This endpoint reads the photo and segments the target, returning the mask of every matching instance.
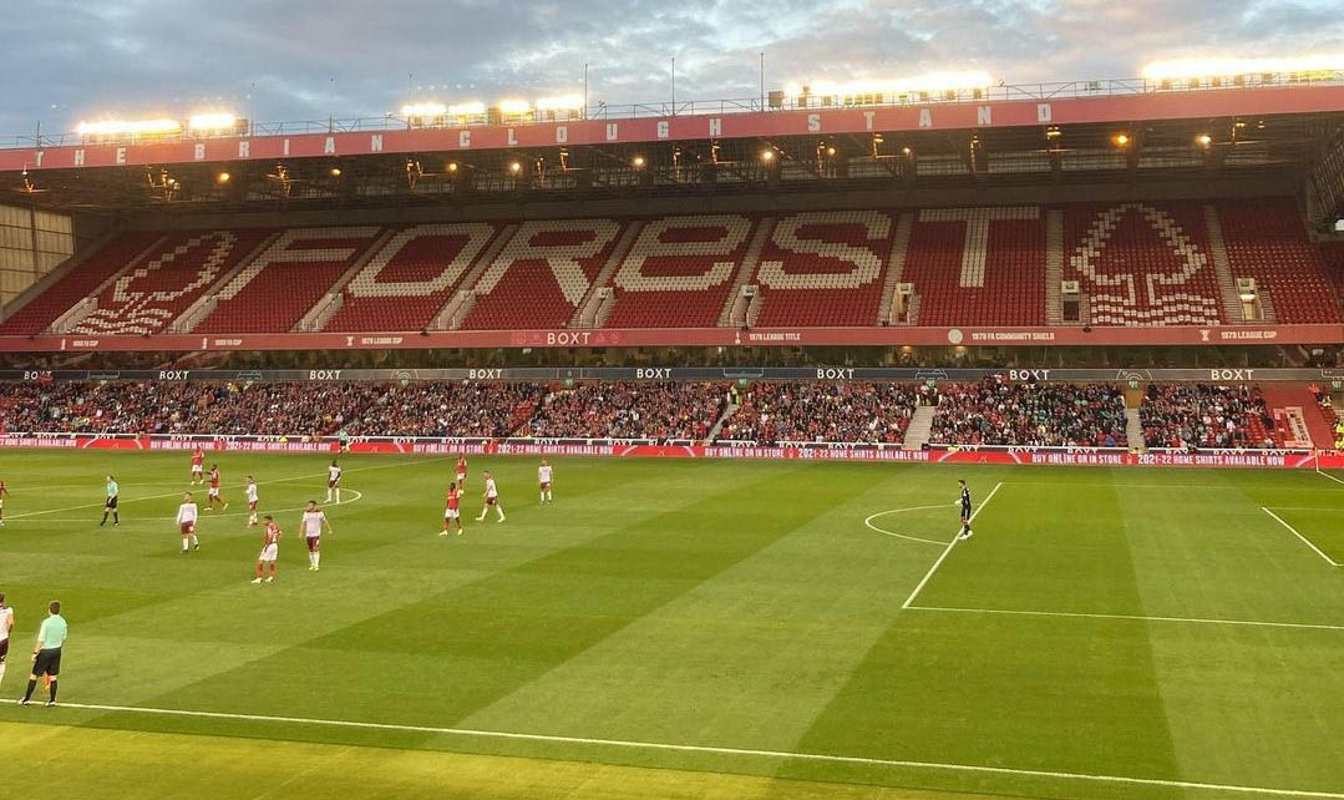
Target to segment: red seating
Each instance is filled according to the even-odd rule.
[[[615,301],[606,327],[712,327],[717,325],[739,267],[749,245],[754,223],[749,217],[731,214],[661,218],[646,222],[611,280]]]
[[[1038,206],[1020,207],[955,209],[928,209],[918,212],[913,228],[901,281],[912,283],[920,304],[917,322],[921,325],[1045,325],[1045,221]]]
[[[96,297],[97,306],[72,329],[74,333],[135,335],[160,332],[262,243],[273,231],[260,229],[241,229],[172,234],[143,257],[137,267],[121,276]]]
[[[760,312],[755,324],[764,327],[805,326],[860,326],[876,324],[882,300],[882,290],[894,223],[891,214],[879,211],[806,212],[779,219],[762,251],[753,282],[760,287]]]
[[[371,244],[381,231],[376,227],[304,228],[287,230],[215,294],[219,305],[193,330],[208,333],[283,332],[292,330],[304,315]]]
[[[502,330],[524,328],[553,328],[566,326],[587,294],[618,238],[622,225],[611,219],[528,221],[522,225],[480,277],[474,288],[479,297],[461,326],[468,329]]]
[[[750,321],[757,328],[874,326],[897,280],[915,286],[915,326],[1046,326],[1047,264],[1060,263],[1059,280],[1078,280],[1089,324],[1099,327],[1214,326],[1228,323],[1232,277],[1255,277],[1278,323],[1344,323],[1344,242],[1310,243],[1292,198],[1247,201],[1095,204],[934,209],[821,211],[774,215],[767,233],[759,217],[736,213],[670,216],[632,222],[610,218],[418,224],[388,231],[378,226],[125,233],[0,324],[0,334],[33,335],[49,330],[54,320],[81,335],[139,335],[165,332],[176,318],[196,322],[193,330],[204,333],[288,332],[306,317],[305,328],[339,332],[405,332],[427,328],[460,291],[472,295],[454,315],[465,330],[565,329],[600,288],[611,291],[602,325],[608,328],[715,327],[724,319],[740,282],[758,287]],[[910,228],[899,277],[888,272],[903,214]],[[1228,269],[1216,260],[1207,214],[1216,212]],[[274,240],[246,264],[268,236]]]
[[[1339,304],[1319,255],[1307,239],[1303,222],[1293,198],[1280,198],[1233,203],[1219,203],[1218,211],[1233,278],[1254,276],[1261,291],[1267,293],[1275,314],[1275,321],[1282,323],[1331,323],[1341,321]]]
[[[122,269],[164,234],[156,232],[128,232],[117,237],[102,249],[81,263],[38,296],[0,324],[0,334],[15,335],[32,335],[41,333],[63,314],[97,289],[99,285]]]
[[[1213,263],[1201,204],[1170,204],[1127,203],[1113,206],[1070,206],[1065,209],[1065,259],[1062,278],[1079,280],[1088,305],[1090,322],[1095,325],[1154,327],[1169,325],[1210,325],[1222,323],[1221,296]]]
[[[343,289],[341,309],[323,326],[328,331],[407,331],[424,329],[444,305],[498,232],[497,228],[489,223],[467,223],[418,225],[401,230],[373,255]]]

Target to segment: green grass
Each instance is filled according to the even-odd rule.
[[[324,540],[323,571],[308,574],[296,520],[303,501],[321,496],[325,458],[221,454],[230,513],[203,515],[201,552],[182,557],[172,517],[187,474],[184,454],[0,452],[0,475],[12,489],[0,538],[0,583],[20,621],[0,698],[21,693],[28,646],[47,599],[61,598],[71,625],[59,709],[0,704],[0,754],[7,791],[63,796],[174,797],[901,797],[1198,798],[1259,796],[1226,786],[1344,795],[1344,574],[1263,511],[1267,506],[1334,560],[1344,562],[1344,487],[1311,472],[1171,471],[561,459],[556,465],[556,504],[537,507],[532,459],[474,459],[467,516],[477,513],[480,470],[496,470],[509,521],[472,523],[465,537],[436,537],[451,459],[346,456],[346,485],[359,499],[328,509],[336,533]],[[240,482],[251,471],[286,530],[276,585],[248,584],[260,534],[243,526]],[[967,478],[978,501],[1003,484],[976,521],[977,537],[954,547],[907,608],[902,608],[945,548],[875,533],[862,522],[876,511],[941,504],[873,520],[895,534],[950,541],[957,477]],[[101,476],[110,470],[121,480],[123,524],[100,530]],[[262,719],[142,713],[121,707],[266,717]],[[310,719],[393,727],[315,724]]]

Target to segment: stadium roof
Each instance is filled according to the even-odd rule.
[[[159,206],[181,210],[241,208],[274,201],[394,204],[523,191],[578,193],[686,191],[707,185],[802,190],[897,180],[922,186],[1167,179],[1184,174],[1307,171],[1344,126],[1344,72],[1319,75],[1255,75],[1224,79],[1093,81],[924,92],[817,95],[797,88],[755,99],[590,109],[470,109],[470,114],[427,107],[402,117],[277,124],[232,120],[205,134],[164,120],[160,133],[128,134],[96,129],[49,138],[13,138],[0,145],[0,180],[38,206],[64,208],[120,209]]]

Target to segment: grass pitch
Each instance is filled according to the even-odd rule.
[[[1316,473],[556,459],[556,504],[537,506],[534,459],[473,459],[465,514],[478,513],[481,470],[496,471],[509,520],[468,524],[465,537],[436,537],[452,459],[345,456],[347,502],[327,509],[336,533],[324,539],[322,572],[308,573],[297,521],[304,500],[322,497],[326,458],[221,453],[229,512],[203,512],[200,552],[180,556],[172,516],[188,478],[186,454],[0,452],[0,474],[11,490],[0,535],[0,583],[19,619],[1,698],[18,697],[26,677],[28,647],[47,600],[61,598],[71,625],[57,709],[0,704],[0,752],[7,794],[55,797],[668,797],[945,798],[972,795],[1066,798],[1344,797],[1344,567],[1344,485]],[[241,481],[250,471],[285,530],[276,585],[250,585],[260,532],[244,527]],[[954,545],[956,478],[966,477],[981,508],[973,540]],[[122,482],[122,526],[98,530],[104,473]]]

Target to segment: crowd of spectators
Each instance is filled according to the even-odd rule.
[[[1072,446],[1127,447],[1124,393],[1118,387],[1096,384],[1082,385],[1010,381],[1006,378],[990,377],[978,383],[942,385],[930,435],[931,443],[963,445]]]
[[[834,384],[761,382],[752,385],[742,396],[740,405],[722,426],[718,438],[722,440],[770,445],[785,443],[834,442],[841,443],[901,443],[917,404],[933,402],[937,392],[925,386],[889,383],[848,383]]]
[[[1152,448],[1274,448],[1276,444],[1271,437],[1276,423],[1266,406],[1259,388],[1242,385],[1234,386],[1199,384],[1172,384],[1168,385],[1149,385],[1141,409],[1141,420],[1146,446]]]
[[[431,382],[402,385],[375,385],[374,396],[352,413],[343,430],[350,436],[400,436],[498,438],[508,436],[533,414],[546,391],[542,385],[530,383],[462,383]]]
[[[1125,393],[1117,386],[1031,383],[990,377],[980,383],[925,385],[876,382],[756,382],[743,389],[717,382],[582,383],[562,386],[535,383],[421,382],[402,383],[40,382],[0,384],[0,433],[35,432],[291,436],[389,436],[706,441],[730,404],[736,406],[724,420],[715,438],[724,442],[900,444],[919,405],[934,406],[930,444],[1009,446],[1127,446]],[[1275,424],[1258,387],[1173,384],[1148,386],[1139,412],[1144,439],[1149,448],[1273,448]],[[1316,388],[1315,395],[1344,442],[1344,423],[1335,416],[1327,393]]]
[[[590,438],[698,441],[705,440],[725,408],[728,390],[726,385],[713,383],[678,383],[674,382],[640,383],[619,382],[615,383],[585,383],[554,391],[542,401],[526,424],[517,430],[514,435],[539,438]]]

